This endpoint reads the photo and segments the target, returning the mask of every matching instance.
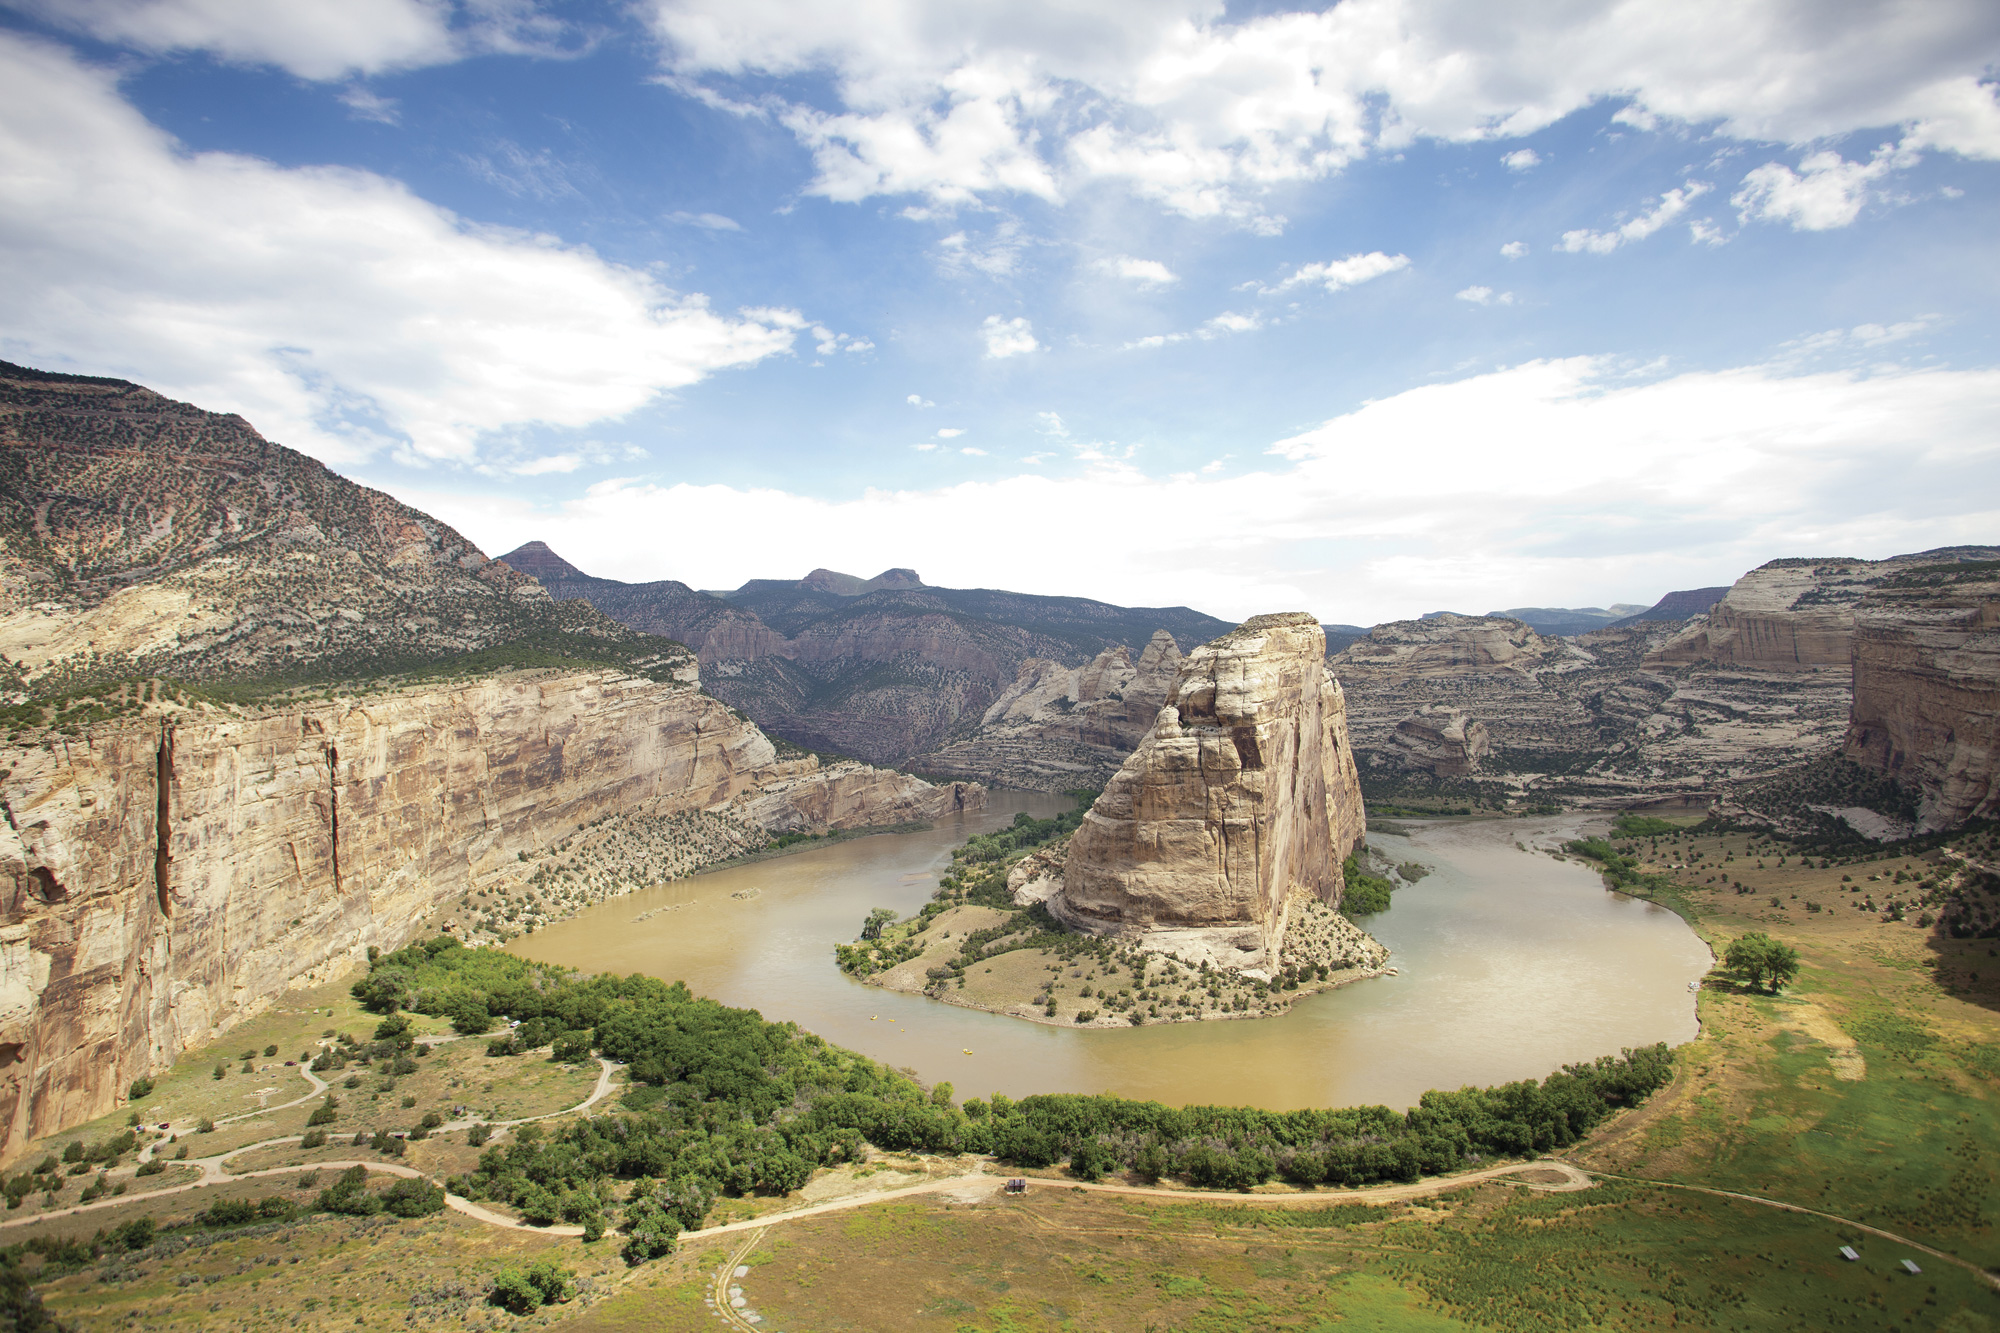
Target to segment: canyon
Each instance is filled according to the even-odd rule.
[[[126,383],[0,367],[0,631],[8,673],[0,781],[0,1160],[36,1137],[112,1110],[129,1087],[297,988],[322,983],[430,929],[490,938],[496,910],[478,920],[475,897],[530,925],[562,907],[538,872],[553,849],[646,825],[653,835],[592,862],[599,894],[644,886],[663,857],[681,874],[783,835],[919,823],[978,808],[985,791],[784,749],[703,687],[699,660],[679,643],[637,632],[485,555],[448,527],[261,437],[239,418],[207,413]],[[701,819],[733,836],[702,840]]]

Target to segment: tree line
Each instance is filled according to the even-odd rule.
[[[949,1083],[926,1090],[912,1078],[797,1027],[696,996],[685,985],[643,976],[585,976],[441,937],[378,957],[353,993],[384,1015],[406,1007],[484,1032],[497,1022],[519,1023],[505,1049],[517,1049],[524,1031],[551,1038],[576,1033],[564,1054],[574,1059],[591,1049],[627,1064],[634,1084],[619,1112],[576,1118],[545,1133],[532,1124],[483,1154],[475,1171],[447,1182],[455,1193],[512,1204],[530,1223],[577,1222],[592,1237],[620,1224],[630,1262],[669,1252],[679,1231],[699,1227],[721,1195],[784,1194],[803,1186],[816,1168],[861,1158],[869,1143],[882,1150],[989,1154],[1024,1168],[1065,1164],[1080,1179],[1126,1170],[1153,1181],[1167,1175],[1197,1186],[1243,1190],[1271,1180],[1351,1186],[1400,1181],[1570,1145],[1616,1109],[1635,1105],[1668,1080],[1673,1060],[1664,1043],[1568,1067],[1544,1079],[1426,1094],[1406,1113],[1379,1106],[1275,1112],[1245,1107],[1173,1107],[1109,1095],[1051,1094],[956,1101]]]

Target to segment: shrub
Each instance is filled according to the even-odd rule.
[[[156,1157],[138,1165],[135,1175],[141,1177],[145,1177],[164,1173],[167,1164]]]
[[[405,1178],[397,1181],[380,1194],[382,1206],[397,1217],[414,1218],[441,1212],[446,1206],[444,1190],[421,1179]]]
[[[149,1078],[140,1078],[131,1084],[128,1093],[129,1099],[133,1101],[141,1100],[151,1094],[155,1086],[154,1082]]]
[[[328,1094],[322,1104],[313,1111],[307,1121],[309,1128],[333,1123],[337,1118],[339,1102],[332,1094]]]
[[[566,1031],[554,1040],[551,1060],[560,1063],[582,1063],[590,1058],[593,1034],[588,1029]]]
[[[576,1293],[573,1272],[545,1258],[536,1262],[524,1270],[510,1267],[497,1274],[489,1300],[515,1314],[528,1314],[543,1306],[566,1302]]]
[[[276,1044],[271,1044],[264,1048],[263,1055],[267,1058],[275,1057],[278,1053],[278,1048]]]
[[[477,1147],[483,1146],[490,1139],[492,1132],[492,1127],[484,1123],[479,1123],[471,1127],[468,1132],[467,1139],[468,1146]]]
[[[503,1057],[517,1054],[517,1048],[512,1034],[490,1040],[485,1050],[488,1057]]]
[[[328,1137],[325,1131],[316,1129],[308,1131],[302,1135],[300,1142],[301,1149],[312,1149],[325,1145]]]

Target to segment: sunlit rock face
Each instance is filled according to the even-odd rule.
[[[1060,888],[1047,897],[1048,910],[1071,929],[1126,938],[1240,970],[1263,968],[1278,958],[1293,908],[1308,898],[1337,908],[1343,891],[1341,860],[1362,840],[1365,824],[1340,687],[1326,667],[1324,635],[1315,617],[1301,612],[1258,617],[1186,655],[1171,694],[1136,751],[1125,761],[1070,842]]]
[[[850,762],[823,768],[813,756],[780,760],[763,732],[687,681],[665,682],[601,672],[538,672],[262,711],[162,707],[84,732],[0,747],[0,795],[10,820],[0,826],[0,1159],[17,1154],[30,1139],[111,1111],[134,1080],[157,1072],[294,988],[326,982],[362,962],[370,945],[389,950],[444,923],[465,893],[514,885],[534,854],[601,815],[714,810],[781,833],[934,819],[983,802],[976,784],[939,785]]]
[[[1856,608],[1853,641],[1854,702],[1844,750],[1851,759],[1891,775],[1917,794],[1920,829],[1938,829],[2000,814],[2000,568],[1986,562],[1913,569],[1884,579]]]

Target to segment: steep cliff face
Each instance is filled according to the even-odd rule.
[[[720,811],[784,832],[931,818],[977,803],[983,794],[847,764],[823,772],[812,758],[780,761],[763,733],[688,682],[659,683],[613,672],[533,673],[257,712],[152,705],[143,716],[0,752],[6,819],[0,842],[0,1157],[32,1138],[111,1110],[128,1085],[259,1009],[289,986],[314,984],[354,965],[371,945],[394,948],[469,890],[506,884],[527,872],[517,853],[537,851],[602,815]]]
[[[2000,565],[1980,563],[1915,569],[1884,579],[1857,606],[1853,637],[1853,712],[1844,750],[1851,759],[1892,776],[1918,795],[1920,829],[1948,828],[1969,819],[2000,816]]]
[[[1702,662],[1767,671],[1807,671],[1819,668],[1845,669],[1850,665],[1855,612],[1865,596],[1885,579],[1918,566],[2000,558],[2000,550],[1984,547],[1942,548],[1878,561],[1847,559],[1783,559],[1770,562],[1738,579],[1706,615],[1660,647],[1650,660],[1666,666]]]
[[[1139,747],[1124,763],[1070,842],[1060,888],[1046,900],[1050,911],[1072,929],[1131,938],[1185,957],[1201,955],[1235,970],[1265,967],[1278,958],[1290,917],[1306,899],[1337,908],[1344,887],[1340,862],[1366,831],[1340,687],[1326,669],[1324,637],[1315,617],[1301,612],[1262,616],[1191,652],[1181,665],[1176,688]]]

